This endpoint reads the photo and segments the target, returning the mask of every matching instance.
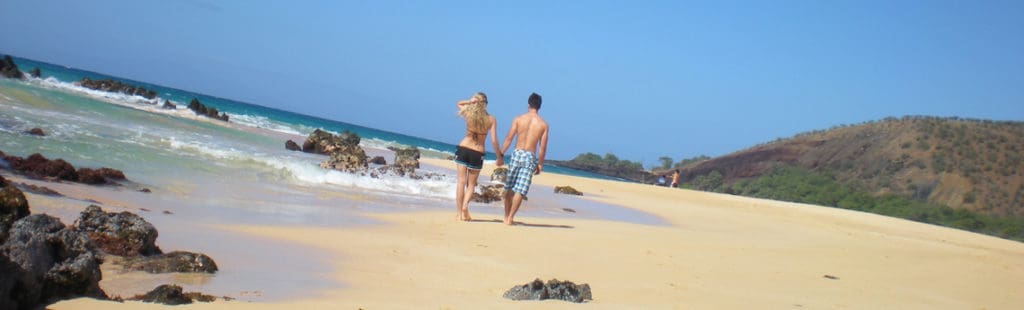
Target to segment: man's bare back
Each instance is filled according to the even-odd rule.
[[[537,155],[538,163],[538,174],[542,168],[546,151],[548,132],[548,124],[536,111],[531,109],[527,112],[516,117],[513,121],[502,148],[503,152],[508,148],[512,139],[516,140],[515,148],[527,151]]]

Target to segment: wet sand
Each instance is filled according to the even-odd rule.
[[[528,205],[517,219],[522,225],[510,227],[500,224],[500,213],[474,206],[474,222],[454,222],[453,210],[428,208],[405,212],[367,212],[362,214],[380,224],[337,227],[298,225],[223,225],[218,228],[253,238],[314,249],[326,255],[324,274],[335,283],[300,298],[262,302],[221,301],[177,308],[231,309],[438,308],[468,309],[487,308],[575,308],[580,306],[560,301],[516,302],[500,297],[507,288],[538,278],[590,283],[596,299],[584,307],[607,309],[638,308],[750,309],[849,308],[860,309],[1024,309],[1024,244],[952,229],[852,211],[626,183],[543,174],[535,182],[543,186],[572,185],[587,196],[571,198],[610,203],[658,217],[664,224],[549,216],[529,213],[546,206]],[[127,309],[164,307],[136,302],[118,303],[79,299],[50,305],[50,309]],[[429,163],[445,167],[447,161],[424,159]],[[290,270],[299,266],[283,265],[280,270]],[[580,212],[590,212],[583,203]]]

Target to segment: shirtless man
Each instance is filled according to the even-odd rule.
[[[544,119],[539,116],[538,111],[541,106],[541,96],[533,92],[528,99],[528,111],[514,119],[501,148],[501,154],[505,154],[511,143],[512,139],[516,137],[516,147],[511,156],[508,173],[506,178],[504,203],[505,207],[505,212],[504,224],[513,225],[513,219],[530,187],[533,175],[541,173],[545,156],[548,137],[548,125]]]

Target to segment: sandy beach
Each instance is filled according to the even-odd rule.
[[[654,214],[670,225],[648,225],[607,220],[518,216],[521,225],[510,227],[500,224],[500,205],[473,205],[474,222],[454,222],[454,211],[379,212],[365,215],[383,223],[340,228],[297,226],[229,225],[221,228],[259,238],[311,247],[327,253],[330,277],[340,285],[316,291],[301,298],[264,303],[230,302],[198,303],[180,308],[215,309],[365,309],[426,308],[453,309],[532,308],[789,309],[1024,309],[1024,244],[968,232],[846,210],[544,173],[534,179],[536,185],[570,185],[585,193],[580,199],[590,199]],[[568,280],[591,285],[595,299],[583,306],[560,301],[518,302],[502,298],[503,291],[536,278]],[[51,304],[50,309],[141,309],[166,307],[138,302],[121,303],[80,299]],[[452,165],[444,160],[424,159],[425,163],[446,167]]]

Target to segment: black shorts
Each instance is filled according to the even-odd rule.
[[[483,158],[484,154],[480,152],[470,149],[464,147],[458,146],[455,153],[455,162],[464,166],[470,169],[477,170],[482,169],[483,162]]]

